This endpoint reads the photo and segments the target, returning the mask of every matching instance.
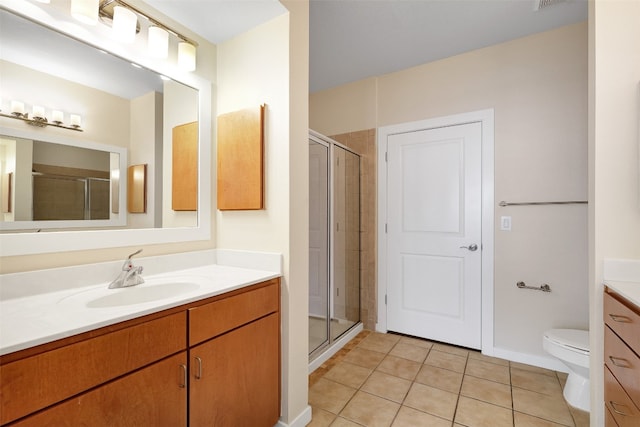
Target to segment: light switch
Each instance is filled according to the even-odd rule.
[[[511,216],[501,216],[501,220],[500,225],[501,230],[506,231],[511,231]]]

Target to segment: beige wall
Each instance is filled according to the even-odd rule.
[[[591,200],[589,230],[589,272],[591,317],[591,361],[592,401],[591,426],[600,426],[604,424],[602,355],[603,347],[602,298],[603,260],[609,258],[640,259],[640,58],[640,49],[638,45],[640,38],[640,1],[599,1],[589,3],[589,174],[590,178],[589,191]]]
[[[284,271],[282,291],[283,421],[290,422],[307,408],[307,360],[308,260],[307,252],[308,218],[307,198],[308,188],[307,133],[308,51],[308,4],[304,2],[287,2],[290,13],[270,21],[218,46],[218,114],[266,104],[264,150],[265,180],[265,209],[256,211],[216,211],[217,246],[226,249],[243,249],[283,253]]]
[[[495,250],[495,347],[502,355],[534,362],[545,356],[541,342],[544,330],[553,327],[588,328],[587,243],[587,209],[585,205],[500,208],[497,204],[501,200],[522,201],[587,200],[587,23],[581,23],[441,60],[395,73],[368,79],[310,95],[310,125],[312,129],[330,135],[490,108],[495,109],[495,209],[496,215]],[[515,283],[521,280],[536,286],[547,282],[554,292],[548,294],[517,289]],[[500,215],[512,216],[512,232],[499,231]]]

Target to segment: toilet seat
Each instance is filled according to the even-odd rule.
[[[564,329],[552,329],[546,331],[544,335],[547,339],[565,348],[585,355],[589,355],[589,332],[584,330]]]

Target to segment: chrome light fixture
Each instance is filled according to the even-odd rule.
[[[53,109],[50,122],[45,115],[45,107],[38,105],[32,105],[32,117],[29,117],[29,113],[25,112],[25,104],[21,101],[13,100],[10,104],[10,114],[6,114],[0,110],[0,117],[22,120],[29,125],[39,127],[45,127],[50,126],[83,132],[82,131],[81,126],[81,116],[76,114],[70,114],[70,125],[63,124],[64,112]]]
[[[197,43],[150,17],[140,10],[122,0],[99,0],[99,14],[102,21],[112,26],[115,38],[122,41],[130,42],[134,40],[136,32],[140,31],[137,18],[142,18],[148,23],[147,38],[147,51],[150,56],[163,59],[168,57],[169,39],[170,35],[178,39],[178,64],[181,69],[193,72],[196,68],[196,49]],[[125,16],[127,16],[127,23],[125,28]]]

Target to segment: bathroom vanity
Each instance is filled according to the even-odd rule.
[[[0,425],[5,426],[201,426],[233,426],[272,427],[280,417],[280,274],[217,266],[187,270],[174,277],[170,274],[155,280],[151,278],[136,292],[135,287],[119,290],[123,296],[98,288],[67,291],[61,299],[57,292],[48,306],[64,304],[63,309],[79,317],[77,326],[87,330],[33,346],[25,337],[23,343],[11,344],[12,337],[8,337],[0,357],[1,401]],[[162,292],[162,285],[195,282],[198,287],[178,297],[161,297],[158,303],[141,301],[139,295],[150,295],[146,290],[155,287],[154,293]],[[106,326],[94,328],[90,325],[100,312],[109,319]],[[55,323],[56,319],[43,304],[41,320]],[[37,320],[39,313],[31,313],[13,325],[19,329],[21,322]],[[10,313],[21,300],[3,301],[3,307]],[[47,332],[49,337],[59,337],[65,333],[61,330]],[[39,296],[22,298],[37,306]],[[207,283],[207,276],[216,277],[213,284]],[[25,347],[6,353],[6,348]],[[43,324],[41,329],[56,328]],[[4,314],[3,323],[10,318]]]
[[[637,283],[607,283],[604,295],[604,373],[605,427],[634,427],[640,425],[640,305],[640,289]]]

